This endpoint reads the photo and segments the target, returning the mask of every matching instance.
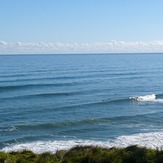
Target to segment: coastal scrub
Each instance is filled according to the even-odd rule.
[[[132,146],[130,146],[126,148],[110,148],[110,149],[98,147],[88,146],[83,147],[81,146],[77,146],[67,151],[65,150],[58,151],[54,154],[48,153],[48,152],[40,154],[36,154],[30,151],[11,152],[11,153],[0,152],[0,163],[162,163],[163,161],[163,151],[158,150],[148,149],[144,147]]]

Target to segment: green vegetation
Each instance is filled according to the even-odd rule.
[[[36,154],[30,151],[14,152],[8,153],[0,152],[0,163],[163,163],[163,151],[149,149],[135,146],[130,146],[126,148],[123,149],[119,148],[113,148],[107,149],[105,148],[88,146],[84,147],[77,146],[77,147],[71,149],[67,151],[61,150],[62,151],[58,151],[54,154],[49,153],[37,154]]]

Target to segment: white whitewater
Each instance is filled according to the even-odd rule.
[[[131,97],[129,98],[136,101],[147,102],[163,102],[163,99],[157,99],[155,94],[150,94],[152,95],[138,96]]]
[[[131,145],[138,145],[138,146],[150,148],[155,149],[163,149],[163,132],[153,132],[149,133],[142,133],[124,136],[120,136],[113,140],[104,141],[86,140],[77,140],[57,141],[38,141],[29,143],[25,143],[15,144],[8,146],[2,149],[1,151],[8,152],[15,151],[30,150],[36,153],[40,153],[47,152],[54,153],[58,150],[67,150],[73,147],[78,146],[89,146],[89,145],[93,146],[97,146],[107,148],[116,147],[120,147],[124,148]]]

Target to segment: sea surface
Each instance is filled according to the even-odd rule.
[[[1,55],[0,58],[0,151],[17,151],[25,149],[33,151],[37,153],[50,152],[54,152],[61,149],[69,149],[77,145],[92,145],[106,147],[124,147],[135,144],[152,148],[163,149],[163,54],[110,54],[86,55],[88,54],[78,55]]]

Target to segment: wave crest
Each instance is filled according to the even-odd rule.
[[[156,99],[156,95],[154,94],[150,94],[152,95],[138,96],[131,97],[129,98],[136,101],[145,102],[163,102],[163,99]]]
[[[163,147],[163,132],[153,132],[149,133],[142,133],[125,136],[120,136],[113,140],[104,141],[86,140],[72,140],[52,141],[39,141],[28,143],[23,143],[10,145],[0,150],[6,152],[19,151],[26,150],[30,150],[36,153],[42,153],[47,152],[54,153],[59,150],[68,150],[76,146],[98,146],[106,148],[117,147],[124,148],[131,145],[137,145],[141,147],[145,147],[155,149],[162,149]]]

